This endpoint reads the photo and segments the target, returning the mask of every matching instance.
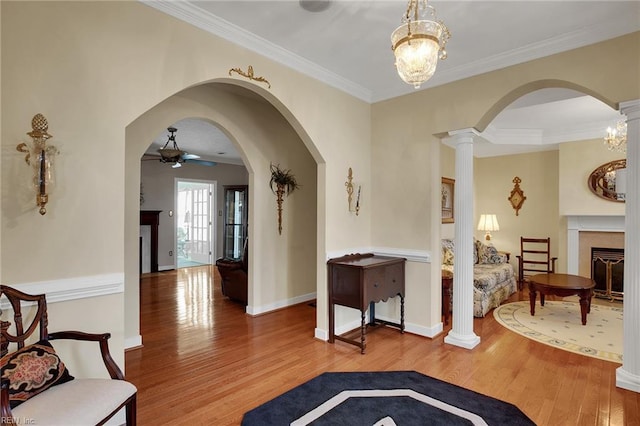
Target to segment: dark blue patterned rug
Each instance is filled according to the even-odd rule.
[[[290,425],[297,426],[310,425],[387,426],[446,425],[501,425],[529,426],[535,424],[514,405],[412,371],[402,372],[365,372],[325,373],[246,413],[241,424],[245,426]]]

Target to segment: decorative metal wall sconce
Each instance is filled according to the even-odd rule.
[[[347,180],[345,183],[346,190],[348,195],[348,208],[350,212],[355,211],[356,215],[359,215],[360,206],[360,202],[361,186],[358,186],[358,192],[357,192],[355,209],[356,210],[352,209],[353,195],[354,190],[352,169],[351,166],[348,170],[348,175]]]
[[[36,192],[36,203],[39,208],[39,213],[43,216],[46,212],[45,206],[48,201],[48,191],[53,182],[53,156],[59,153],[56,147],[52,145],[47,146],[47,140],[53,136],[48,133],[48,123],[46,118],[41,114],[36,114],[32,120],[32,131],[27,133],[33,140],[31,148],[24,142],[17,145],[16,149],[20,152],[26,153],[25,162],[33,168],[33,182]]]
[[[519,185],[523,181],[517,176],[511,181],[514,183],[514,187],[509,196],[508,199],[514,209],[517,217],[519,214],[519,209],[521,209],[522,205],[526,199],[522,190]]]

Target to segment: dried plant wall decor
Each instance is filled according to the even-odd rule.
[[[279,165],[271,164],[270,169],[271,171],[270,186],[272,190],[277,197],[278,215],[278,228],[279,234],[281,234],[282,228],[282,207],[284,199],[284,195],[288,195],[300,186],[297,182],[294,175],[292,174],[290,170],[282,170]]]
[[[517,176],[511,181],[514,183],[514,187],[512,190],[508,199],[514,209],[517,217],[519,214],[519,210],[521,209],[522,205],[526,199],[522,190],[519,185],[523,181]]]

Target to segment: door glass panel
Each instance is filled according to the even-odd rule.
[[[212,264],[212,230],[211,201],[213,190],[213,184],[199,182],[179,181],[178,186],[176,235],[178,263],[184,266],[191,266],[199,264]]]
[[[224,228],[224,256],[228,258],[238,259],[242,257],[244,242],[247,236],[247,186],[225,186],[225,210],[224,217],[225,221]]]

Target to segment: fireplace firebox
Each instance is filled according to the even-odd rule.
[[[606,248],[592,247],[591,252],[592,256],[591,277],[596,283],[594,293],[596,297],[605,298],[612,300],[623,300],[624,290],[624,249],[618,248]]]

